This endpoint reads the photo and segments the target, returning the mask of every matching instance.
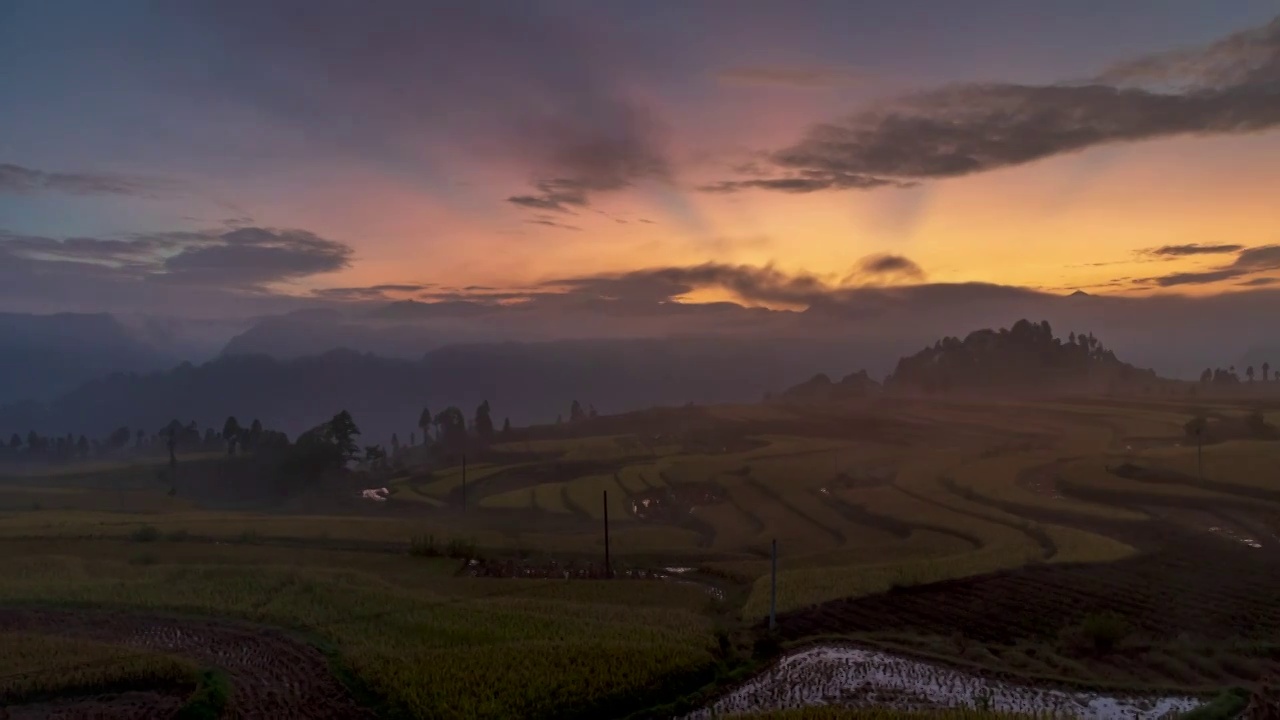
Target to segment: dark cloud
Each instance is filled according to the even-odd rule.
[[[1236,253],[1244,249],[1244,245],[1234,244],[1203,244],[1194,243],[1190,244],[1167,245],[1142,251],[1142,254],[1172,258],[1197,255],[1220,254]]]
[[[838,284],[808,273],[786,273],[771,265],[759,266],[707,263],[695,266],[651,268],[622,273],[552,280],[543,286],[563,292],[603,299],[653,303],[669,302],[698,289],[720,289],[728,291],[746,302],[798,306],[810,306],[839,300],[867,285],[923,279],[924,273],[915,262],[902,256],[885,254],[869,256],[860,261],[849,276]]]
[[[134,281],[161,282],[182,285],[203,285],[231,289],[260,290],[264,285],[340,270],[349,265],[353,250],[343,243],[323,238],[304,230],[241,227],[232,230],[194,231],[140,234],[120,238],[54,238],[16,234],[0,231],[0,256],[22,264],[29,271],[38,275],[49,271],[65,277],[80,274]]]
[[[1203,271],[1178,272],[1156,277],[1142,278],[1136,281],[1142,284],[1150,284],[1162,287],[1214,283],[1268,271],[1280,270],[1280,245],[1267,245],[1240,250],[1231,264]]]
[[[719,288],[727,290],[748,301],[805,305],[832,290],[831,286],[815,276],[807,274],[787,274],[769,265],[763,267],[714,263],[706,263],[698,266],[651,268],[617,274],[561,279],[548,282],[545,286],[559,288],[566,292],[608,299],[639,300],[649,302],[667,302],[700,288]]]
[[[726,83],[775,85],[811,88],[844,85],[860,81],[865,77],[853,69],[830,67],[744,66],[723,69],[716,74],[717,79]]]
[[[919,265],[907,257],[893,254],[875,254],[864,258],[858,262],[852,273],[842,281],[846,284],[859,281],[882,282],[887,280],[900,281],[919,281],[924,279],[925,273]]]
[[[1120,85],[1115,72],[1091,83],[1051,85],[987,84],[958,85],[917,94],[836,122],[815,125],[797,143],[769,155],[776,175],[773,179],[734,180],[708,185],[705,191],[728,192],[751,188],[795,192],[835,189],[870,189],[894,183],[962,176],[1021,164],[1110,143],[1138,141],[1185,134],[1235,134],[1280,127],[1280,23],[1280,19],[1264,28],[1229,38],[1207,48],[1143,60],[1141,73],[1133,67],[1121,73],[1124,77],[1155,76],[1162,66],[1171,75],[1196,76],[1196,83],[1176,89]]]
[[[555,228],[577,231],[582,231],[580,227],[573,225],[562,223],[546,218],[539,218],[526,221],[528,223],[533,224],[537,224]]]
[[[89,173],[49,172],[24,167],[17,165],[0,163],[0,193],[31,194],[46,192],[79,195],[105,195],[150,196],[165,185],[159,181],[105,173]]]
[[[591,194],[621,190],[647,179],[667,180],[670,176],[670,168],[660,149],[657,123],[645,113],[629,104],[619,102],[611,111],[613,116],[608,124],[592,126],[567,118],[537,122],[527,129],[525,135],[533,149],[536,172],[545,176],[535,179],[536,194],[509,197],[508,202],[535,209],[567,211],[572,207],[585,207]]]
[[[585,205],[593,194],[620,190],[646,179],[666,179],[669,174],[660,122],[623,89],[640,69],[602,30],[593,14],[540,3],[424,3],[413,0],[383,0],[375,11],[346,2],[195,0],[179,9],[160,2],[155,9],[169,31],[146,40],[152,52],[184,59],[156,70],[184,92],[196,89],[228,96],[304,132],[305,139],[430,177],[433,153],[466,152],[473,158],[522,165],[532,189],[507,198],[513,205],[540,210],[562,210]],[[455,187],[456,179],[436,175],[427,181]]]
[[[1138,281],[1145,284],[1154,284],[1161,287],[1170,287],[1184,285],[1207,284],[1235,278],[1247,273],[1239,269],[1225,268],[1216,270],[1192,272],[1180,272],[1152,278],[1145,278]]]
[[[386,300],[390,298],[392,293],[419,293],[435,286],[428,283],[426,284],[385,284],[357,287],[340,287],[319,289],[312,291],[312,295],[320,298],[344,301],[367,301]]]
[[[1254,287],[1267,286],[1280,283],[1280,278],[1274,277],[1259,277],[1237,283],[1237,285],[1248,287]]]
[[[1280,245],[1268,245],[1250,248],[1240,252],[1233,264],[1234,267],[1255,271],[1280,269]]]
[[[732,181],[721,181],[699,187],[700,191],[714,193],[730,193],[748,189],[761,189],[800,194],[832,189],[870,189],[888,186],[901,187],[911,187],[914,183],[869,176],[829,171],[807,170],[793,176]]]

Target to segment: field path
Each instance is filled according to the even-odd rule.
[[[38,633],[89,639],[120,645],[124,656],[130,649],[165,652],[188,658],[204,666],[218,668],[226,673],[232,683],[232,696],[226,717],[252,719],[340,720],[373,717],[372,713],[359,707],[332,673],[326,658],[319,650],[280,631],[213,619],[181,618],[122,611],[32,609],[26,608],[0,608],[0,631]]]

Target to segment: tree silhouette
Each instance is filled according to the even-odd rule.
[[[401,445],[397,433],[393,433],[391,437],[391,443],[390,441],[392,456],[394,457],[399,455],[401,451]]]
[[[1251,365],[1246,368],[1246,372],[1245,372],[1248,382],[1252,383],[1254,380],[1254,369],[1252,365]]]
[[[365,447],[365,459],[371,469],[381,469],[385,465],[387,454],[379,444]]]
[[[598,414],[593,404],[588,406],[588,414],[587,412],[589,418],[594,419],[598,417]]]
[[[234,416],[229,416],[224,423],[222,434],[223,439],[226,443],[228,456],[233,456],[235,453],[236,445],[240,438],[241,429],[238,422]]]
[[[328,428],[333,442],[340,452],[345,461],[350,461],[356,458],[360,450],[355,438],[361,434],[350,413],[343,409],[329,421]]]
[[[1262,374],[1262,381],[1266,383],[1269,379],[1270,367],[1269,362],[1264,361],[1261,366]]]
[[[430,437],[430,428],[432,427],[434,419],[428,407],[424,405],[419,418],[417,427],[422,431],[424,444],[428,444]]]
[[[76,446],[77,453],[81,459],[88,458],[90,445],[86,436],[82,434],[79,437]]]
[[[1213,379],[1213,373],[1210,369],[1206,368],[1202,373],[1200,377],[1200,381],[1202,384],[1206,384],[1210,383]]]
[[[485,400],[477,407],[475,414],[474,421],[475,433],[482,442],[487,442],[491,440],[494,433],[494,426],[491,418],[489,401]]]
[[[9,441],[9,445],[10,449],[16,451],[21,448],[23,443],[21,437],[17,433],[13,433]]]
[[[502,437],[506,438],[510,437],[512,431],[510,422],[509,418],[504,418],[503,427],[502,425],[501,433]]]
[[[583,408],[577,399],[572,401],[570,411],[570,422],[576,422],[581,421],[584,417]]]
[[[454,406],[449,406],[435,416],[434,420],[438,430],[438,436],[437,441],[448,448],[455,449],[465,446],[467,435],[465,417],[460,409]]]

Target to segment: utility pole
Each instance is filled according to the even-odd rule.
[[[777,561],[777,541],[775,537],[771,544],[771,591],[769,621],[768,627],[771,632],[776,629]]]
[[[609,524],[608,519],[608,511],[607,490],[602,490],[603,496],[602,500],[603,504],[604,531],[605,549],[605,571],[607,579],[612,577],[610,554]]]

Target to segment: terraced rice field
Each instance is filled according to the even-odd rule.
[[[148,687],[118,692],[125,709],[185,701],[193,672],[215,666],[230,675],[235,706],[248,716],[288,717],[286,704],[315,704],[343,717],[364,694],[419,717],[619,717],[698,688],[751,653],[770,608],[769,548],[778,541],[778,640],[844,635],[858,644],[799,654],[720,699],[719,711],[783,709],[838,699],[849,706],[917,709],[969,703],[1030,714],[1073,709],[1102,716],[1184,709],[1203,694],[1234,683],[1249,686],[1280,670],[1280,551],[1280,443],[1236,441],[1206,448],[1201,476],[1193,448],[1178,447],[1187,410],[1175,404],[903,401],[899,404],[735,407],[690,414],[688,433],[639,431],[505,443],[468,466],[465,510],[460,466],[414,469],[388,481],[390,500],[376,505],[355,499],[324,513],[215,511],[190,500],[159,497],[150,469],[104,468],[103,475],[66,473],[0,481],[0,543],[15,551],[0,555],[0,636],[8,631],[152,653],[160,671]],[[468,576],[468,558],[409,558],[410,537],[432,535],[440,549],[455,541],[495,562],[556,561],[603,567],[606,490],[613,563],[624,572],[665,567],[688,569],[677,581],[552,581]],[[1127,644],[1113,652],[1078,653],[1067,640],[1089,616],[1108,611],[1124,616]],[[1113,680],[1134,688],[1173,688],[1162,702],[1033,683],[1044,678],[1085,683]],[[35,609],[30,604],[96,603],[116,608],[114,615]],[[111,512],[80,501],[112,494],[121,499]],[[971,674],[983,668],[1021,677],[998,682]],[[244,620],[276,626],[247,639]],[[166,612],[206,615],[177,622]],[[354,684],[337,682],[331,664]]]

